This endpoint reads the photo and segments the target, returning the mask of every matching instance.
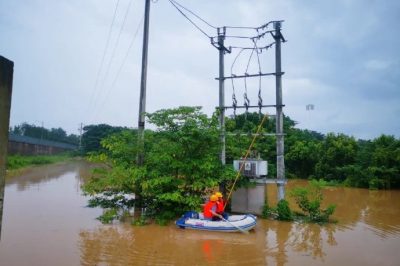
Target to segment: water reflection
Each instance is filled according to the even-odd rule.
[[[338,230],[350,230],[360,226],[360,223],[365,224],[365,228],[369,230],[381,238],[385,238],[400,234],[400,190],[376,191],[365,189],[337,187],[327,187],[323,192],[325,205],[332,203],[336,205],[336,210],[332,218],[338,221],[335,228]],[[289,181],[287,189],[289,190],[297,186],[306,186],[307,182],[303,180]],[[296,210],[296,205],[293,200],[289,196],[289,201],[292,208]],[[274,195],[274,187],[269,187],[267,191]],[[269,195],[268,200],[271,200],[271,195]]]
[[[304,224],[295,224],[292,237],[289,242],[293,247],[295,251],[302,252],[310,255],[314,258],[318,258],[323,259],[324,256],[326,256],[324,245],[325,243],[332,246],[337,244],[334,234],[335,230],[330,226],[325,226],[323,227],[318,225]]]
[[[265,241],[266,261],[270,263],[272,259],[271,265],[284,265],[288,262],[287,249],[287,244],[291,231],[292,227],[292,223],[286,222],[279,223],[275,221],[268,221],[264,224],[266,224],[266,237]]]
[[[93,169],[94,165],[82,160],[75,160],[77,161],[64,162],[50,165],[46,165],[23,169],[21,170],[17,170],[12,173],[8,173],[6,177],[6,186],[12,185],[16,185],[18,191],[23,191],[33,186],[37,186],[43,183],[49,182],[54,179],[58,179],[63,175],[67,173],[73,173],[80,183],[87,179],[90,175],[91,169]]]
[[[262,240],[257,233],[246,235],[238,233],[227,234],[227,233],[193,231],[185,229],[179,229],[172,225],[165,227],[155,225],[151,225],[142,227],[122,225],[101,227],[94,230],[81,231],[80,235],[81,265],[206,265],[266,265],[263,257]]]

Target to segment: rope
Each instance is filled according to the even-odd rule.
[[[253,139],[247,151],[243,160],[243,162],[238,172],[231,189],[226,200],[224,207],[225,208],[229,200],[234,188],[237,181],[239,177],[244,166],[248,156],[254,144],[256,139],[260,132],[264,123],[266,120],[268,116],[268,114],[266,113],[263,118],[260,124],[257,129],[257,131],[253,138]]]

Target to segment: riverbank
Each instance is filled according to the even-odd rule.
[[[11,155],[7,156],[7,164],[6,162],[7,175],[15,175],[20,171],[29,167],[39,166],[41,165],[52,164],[71,160],[79,158],[78,157],[69,153],[62,153],[64,154],[52,155],[39,155],[29,156],[15,155]]]

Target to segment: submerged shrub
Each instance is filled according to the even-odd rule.
[[[293,197],[300,208],[304,213],[309,221],[316,222],[328,222],[330,216],[334,213],[336,206],[332,204],[327,207],[326,209],[322,209],[321,206],[323,199],[322,189],[325,183],[323,181],[311,180],[308,187],[301,187],[295,188],[290,192],[290,196]]]
[[[103,223],[103,224],[107,224],[112,223],[112,221],[118,217],[118,210],[116,209],[108,209],[104,211],[102,215],[96,218],[97,219]]]
[[[274,208],[270,207],[268,203],[265,203],[265,204],[262,209],[262,215],[261,213],[262,218],[264,218],[265,219],[270,217],[270,215],[271,217],[274,211]]]
[[[283,199],[279,201],[277,205],[277,212],[278,214],[277,219],[280,220],[285,221],[289,221],[293,220],[293,217],[291,209],[290,209],[288,201],[287,201],[284,199]]]

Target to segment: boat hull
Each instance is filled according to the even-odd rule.
[[[202,213],[192,212],[186,212],[181,218],[176,221],[177,226],[183,229],[185,228],[190,229],[211,231],[226,232],[236,232],[240,231],[238,227],[244,231],[248,231],[252,229],[256,226],[257,219],[255,215],[250,214],[238,215],[233,215],[229,216],[228,221],[230,222],[222,221],[211,221],[202,219]]]

